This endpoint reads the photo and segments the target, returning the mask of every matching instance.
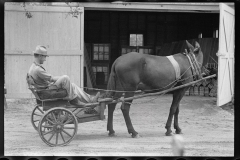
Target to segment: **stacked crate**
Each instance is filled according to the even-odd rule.
[[[210,78],[212,79],[207,79],[200,82],[192,85],[189,89],[189,90],[185,92],[185,95],[196,96],[200,96],[213,97],[217,97],[217,79],[215,78]]]
[[[212,78],[212,83],[211,87],[213,88],[210,89],[209,96],[212,97],[217,97],[217,80],[213,79]]]

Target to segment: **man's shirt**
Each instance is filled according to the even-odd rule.
[[[34,61],[30,68],[28,73],[30,74],[28,75],[31,75],[35,83],[35,86],[38,88],[47,87],[51,84],[53,84],[50,81],[52,77],[52,75],[46,72],[46,70],[39,64],[35,62]]]

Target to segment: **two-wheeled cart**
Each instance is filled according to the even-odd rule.
[[[162,91],[161,92],[149,93],[127,98],[122,98],[115,100],[110,98],[102,99],[95,103],[90,103],[84,106],[83,108],[75,105],[71,105],[68,101],[63,99],[67,94],[65,89],[57,89],[53,90],[49,89],[38,90],[31,86],[29,88],[35,96],[37,103],[33,111],[32,110],[31,121],[33,126],[38,132],[41,138],[47,145],[52,146],[63,146],[69,144],[74,137],[77,133],[78,129],[78,123],[88,122],[92,121],[101,120],[105,119],[104,113],[105,107],[106,109],[106,104],[124,102],[129,100],[142,98],[148,96],[152,96],[165,94],[165,93],[185,87],[190,86],[203,80],[215,77],[215,74],[180,86],[179,86]],[[57,95],[57,98],[49,98],[47,99],[42,96],[42,92],[49,93],[54,92],[55,95]],[[91,114],[85,114],[85,110],[90,108],[94,108],[96,112]]]

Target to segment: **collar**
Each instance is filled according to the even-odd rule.
[[[34,61],[33,63],[37,66],[38,66],[45,70],[45,68],[42,68],[44,67],[40,64]]]
[[[41,66],[41,64],[40,64],[35,61],[33,63],[38,66]]]

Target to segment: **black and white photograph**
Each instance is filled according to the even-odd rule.
[[[213,2],[203,3],[177,2],[162,2],[150,1],[142,2],[120,1],[105,2],[89,0],[85,2],[4,2],[4,9],[4,157],[21,156],[35,157],[46,156],[67,157],[71,156],[100,157],[163,157],[233,157],[235,152],[234,145],[234,135],[235,51],[235,4]]]

